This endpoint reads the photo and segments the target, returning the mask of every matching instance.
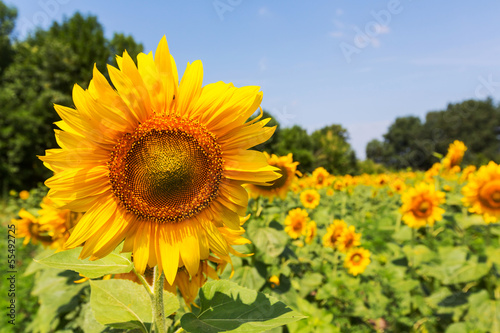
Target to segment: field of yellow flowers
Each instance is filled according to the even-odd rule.
[[[321,167],[309,175],[301,175],[291,155],[279,157],[266,155],[269,164],[279,168],[282,176],[272,186],[250,185],[246,187],[250,197],[246,218],[241,221],[243,229],[225,235],[233,247],[229,263],[214,257],[202,262],[196,275],[180,268],[174,284],[165,283],[166,310],[171,331],[231,331],[317,332],[500,332],[500,284],[498,280],[500,269],[500,166],[492,162],[477,169],[473,166],[461,168],[460,163],[466,147],[456,140],[450,147],[447,155],[426,172],[404,172],[357,176],[331,175]],[[118,280],[127,280],[128,293],[147,298],[139,283],[152,283],[152,272],[148,267],[143,275],[131,273],[130,257],[122,256],[118,250],[100,261],[100,267],[78,263],[79,249],[59,252],[83,214],[57,208],[44,194],[44,189],[11,193],[5,217],[19,215],[12,220],[24,247],[18,246],[19,270],[23,272],[19,290],[27,296],[20,302],[26,311],[19,313],[24,331],[41,332],[110,332],[131,329],[147,332],[147,314],[138,313],[135,319],[113,313],[122,310],[113,299],[127,296],[124,290],[118,295],[90,294],[99,288],[123,289]],[[229,280],[238,285],[229,284],[229,288],[242,288],[241,297],[249,290],[268,295],[270,304],[281,301],[294,311],[265,314],[251,320],[263,322],[262,326],[243,327],[199,326],[215,322],[203,317],[211,294],[211,280]],[[224,309],[227,319],[235,308]],[[198,324],[188,321],[190,316],[197,318]],[[29,256],[38,257],[34,263]]]

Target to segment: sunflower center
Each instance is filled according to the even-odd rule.
[[[295,221],[295,222],[293,226],[293,230],[297,232],[298,231],[302,230],[303,222],[299,220]]]
[[[156,116],[139,125],[134,131],[123,136],[115,146],[108,165],[110,172],[110,179],[113,192],[127,210],[137,216],[159,222],[178,222],[195,215],[208,206],[217,195],[223,171],[223,163],[221,149],[214,137],[205,127],[196,122],[173,116]]]
[[[479,191],[479,199],[482,204],[487,207],[491,209],[500,209],[500,179],[494,180],[489,182],[482,187]]]
[[[357,254],[354,254],[351,259],[352,262],[355,263],[359,263],[361,260],[361,255]]]
[[[275,189],[279,189],[285,185],[287,181],[288,177],[288,173],[286,168],[283,166],[271,165],[280,169],[278,170],[280,171],[275,171],[280,174],[281,174],[281,177],[274,181],[271,186],[266,186],[256,185],[256,187],[257,187],[264,190],[271,191]]]
[[[431,203],[427,200],[423,200],[423,201],[416,205],[416,209],[414,209],[414,213],[419,217],[425,217],[429,216],[432,210],[432,207]]]

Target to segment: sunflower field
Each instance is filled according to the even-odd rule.
[[[227,232],[227,242],[233,246],[228,262],[212,255],[202,262],[194,275],[181,266],[173,284],[166,282],[163,300],[167,332],[262,332],[500,332],[500,285],[498,278],[500,263],[499,235],[500,199],[500,166],[492,162],[477,169],[471,166],[460,169],[461,159],[467,148],[456,140],[443,159],[426,172],[405,172],[352,176],[331,175],[324,169],[318,167],[312,174],[300,175],[291,153],[287,156],[265,155],[269,164],[279,169],[280,178],[270,185],[247,185],[249,200],[245,218],[241,220],[240,232]],[[22,273],[19,285],[17,324],[22,332],[149,332],[154,327],[148,294],[141,284],[154,285],[154,268],[147,266],[141,275],[134,266],[134,260],[121,244],[108,255],[95,261],[79,260],[81,248],[60,251],[84,214],[57,207],[46,195],[46,188],[10,193],[4,217],[20,216],[1,228],[16,226],[17,237],[24,240],[17,252],[17,270]]]

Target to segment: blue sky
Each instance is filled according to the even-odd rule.
[[[444,109],[448,104],[471,98],[493,97],[496,102],[500,97],[500,2],[491,0],[477,2],[458,0],[452,2],[423,0],[319,1],[291,0],[287,1],[241,0],[140,1],[55,0],[11,1],[6,4],[17,6],[19,13],[16,35],[22,39],[34,26],[48,27],[53,20],[60,21],[76,12],[96,15],[110,38],[115,31],[133,35],[136,40],[143,43],[147,52],[154,50],[161,37],[165,34],[180,72],[184,70],[186,63],[199,59],[204,63],[204,84],[218,81],[233,82],[236,86],[259,85],[264,93],[263,108],[273,113],[284,126],[299,124],[310,132],[332,123],[340,124],[349,130],[351,142],[359,158],[364,158],[366,142],[381,137],[396,117],[411,115],[423,117],[428,111]]]

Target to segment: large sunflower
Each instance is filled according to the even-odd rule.
[[[173,284],[179,267],[184,267],[191,276],[198,274],[200,261],[208,258],[211,252],[219,257],[228,257],[230,246],[220,228],[240,230],[240,217],[245,214],[248,196],[242,185],[246,183],[264,185],[280,176],[268,164],[264,154],[248,149],[267,140],[274,131],[275,127],[263,127],[269,120],[246,121],[260,106],[262,95],[258,87],[235,88],[231,83],[218,82],[202,87],[203,69],[200,60],[188,65],[179,84],[176,65],[169,52],[167,42],[164,37],[159,44],[154,57],[152,53],[137,55],[137,67],[127,52],[117,58],[118,68],[107,66],[114,89],[96,67],[87,91],[76,85],[73,90],[75,109],[57,105],[54,107],[63,120],[57,123],[56,138],[61,149],[50,149],[41,159],[56,174],[46,182],[51,198],[64,201],[64,208],[86,213],[76,226],[65,246],[71,248],[84,244],[80,257],[94,259],[105,257],[120,243],[125,240],[123,250],[133,252],[135,268],[142,273],[148,265],[164,271],[169,284]]]
[[[264,153],[267,158],[267,162],[272,166],[279,168],[279,172],[282,176],[273,182],[271,182],[265,186],[251,184],[247,186],[252,197],[256,198],[260,195],[267,197],[271,200],[277,196],[282,199],[285,199],[294,179],[301,173],[297,169],[298,162],[294,162],[292,153],[290,153],[286,156],[279,157],[274,154],[270,155],[265,152]]]
[[[434,186],[423,182],[418,184],[414,187],[407,190],[402,196],[402,200],[403,204],[401,208],[402,218],[403,220],[409,227],[417,229],[426,225],[433,226],[435,221],[440,221],[445,210],[438,206],[446,201],[444,192],[436,191]]]
[[[475,213],[483,215],[483,217],[486,223],[494,223],[500,220],[500,166],[491,160],[488,165],[480,167],[476,174],[472,174],[469,179],[469,183],[461,190],[465,197],[462,200],[465,206],[470,206],[469,211]]]

